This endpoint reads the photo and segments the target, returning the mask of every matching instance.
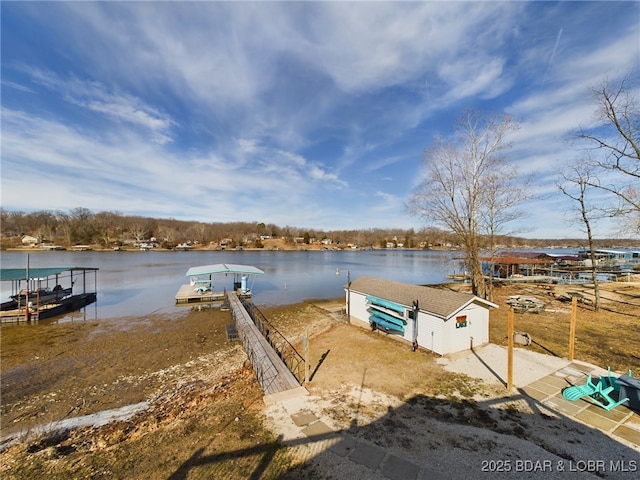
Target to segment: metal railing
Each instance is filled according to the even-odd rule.
[[[262,344],[257,337],[257,333],[253,330],[245,325],[245,320],[238,318],[237,310],[231,309],[233,320],[238,330],[246,352],[257,378],[265,393],[270,392],[271,386],[278,376],[278,371],[270,359]]]
[[[301,385],[305,380],[305,362],[303,356],[299,354],[290,342],[271,324],[260,310],[251,302],[245,299],[240,300],[258,329],[275,351]]]

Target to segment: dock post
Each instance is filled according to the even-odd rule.
[[[25,307],[25,317],[27,322],[30,322],[31,318],[29,304],[29,286],[30,282],[29,277],[29,254],[27,254],[26,265],[26,284]]]

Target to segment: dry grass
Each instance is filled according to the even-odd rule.
[[[245,363],[239,343],[227,343],[224,333],[227,316],[195,311],[180,319],[159,317],[131,319],[109,328],[99,322],[2,330],[2,428],[26,429],[35,424],[116,407],[148,399],[152,407],[127,421],[101,427],[54,433],[20,443],[0,453],[0,474],[3,479],[132,478],[318,479],[322,478],[312,464],[300,464],[263,424],[261,392],[250,367]],[[427,351],[412,352],[409,346],[385,335],[345,324],[339,314],[332,314],[312,303],[263,309],[270,321],[298,347],[305,332],[309,337],[313,381],[307,386],[312,393],[339,392],[346,384],[379,391],[396,398],[421,403],[442,421],[465,424],[472,420],[480,427],[496,430],[494,419],[481,417],[471,398],[483,393],[485,385],[472,378],[443,371]],[[602,295],[608,299],[598,314],[588,307],[579,308],[575,358],[619,371],[640,370],[637,347],[640,343],[640,285],[610,284]],[[506,344],[507,296],[518,293],[536,296],[549,302],[546,311],[540,314],[516,314],[516,329],[530,333],[535,343],[529,349],[566,357],[568,350],[570,306],[552,298],[544,288],[535,286],[498,288],[495,301],[502,307],[492,313],[490,337],[493,343]],[[352,410],[366,408],[348,395],[334,397],[336,407],[325,413],[336,421],[348,424]]]
[[[599,312],[594,311],[592,304],[578,304],[574,350],[574,358],[594,364],[605,368],[609,366],[615,371],[622,372],[632,369],[640,374],[640,355],[638,349],[640,342],[640,284],[607,283],[601,285],[601,308]],[[534,342],[530,348],[538,352],[568,358],[571,316],[571,304],[557,300],[565,291],[578,291],[588,299],[594,299],[593,288],[588,286],[554,286],[553,294],[543,286],[527,286],[524,294],[533,296],[547,302],[546,310],[538,314],[528,313],[514,314],[515,330],[528,333]],[[508,307],[505,302],[508,296],[523,293],[522,286],[504,286],[495,290],[495,299],[501,308],[492,312],[490,326],[490,342],[502,345],[507,345],[507,323]]]

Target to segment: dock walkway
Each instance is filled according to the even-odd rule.
[[[256,326],[251,317],[241,302],[236,292],[227,292],[227,299],[239,336],[243,343],[244,347],[265,395],[265,402],[269,403],[269,399],[285,398],[291,394],[298,395],[307,393],[305,388],[301,386],[296,378]]]

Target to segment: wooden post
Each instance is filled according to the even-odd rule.
[[[309,382],[309,353],[308,336],[306,331],[303,337],[304,356],[305,370],[305,384]]]
[[[577,297],[573,296],[572,299],[571,317],[570,328],[569,351],[568,357],[569,361],[574,361],[574,351],[575,331],[577,315]]]
[[[29,254],[27,254],[26,265],[26,284],[25,307],[25,318],[27,322],[30,322],[31,318],[31,314],[29,306],[29,293],[30,295],[29,286],[30,281],[29,279],[30,275],[29,268]]]
[[[513,388],[513,359],[514,337],[514,308],[510,306],[508,314],[508,348],[507,371],[507,389],[510,390]]]
[[[347,277],[348,281],[347,288],[347,323],[350,324],[351,317],[350,312],[350,287],[351,283],[350,278],[350,271],[347,271]]]

